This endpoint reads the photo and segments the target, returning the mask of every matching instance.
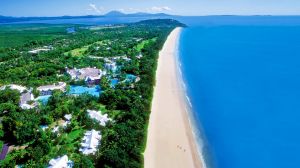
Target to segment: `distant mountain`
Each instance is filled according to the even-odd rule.
[[[87,18],[91,18],[110,17],[161,17],[172,16],[164,13],[155,13],[157,14],[145,13],[141,12],[130,14],[126,14],[119,11],[111,11],[104,15],[94,15],[76,16],[66,16],[48,17],[20,17],[2,16],[0,14],[0,23],[6,23],[21,22],[32,21],[47,20],[66,19],[70,19]]]
[[[127,15],[119,11],[111,11],[109,12],[103,16],[110,17],[120,17],[125,16]]]
[[[150,13],[140,12],[128,14],[123,13],[119,11],[111,11],[104,15],[106,17],[141,17],[156,16],[171,16],[169,15],[164,13],[160,13],[152,14]]]

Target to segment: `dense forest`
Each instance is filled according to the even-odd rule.
[[[0,161],[0,167],[13,167],[17,165],[23,167],[47,167],[50,160],[66,154],[73,163],[73,167],[112,167],[121,168],[125,167],[136,168],[143,167],[143,153],[145,149],[147,125],[149,118],[158,54],[170,32],[176,27],[184,25],[174,20],[166,19],[162,20],[148,20],[130,24],[107,26],[61,25],[0,25],[0,87],[13,84],[26,87],[35,97],[41,94],[37,87],[44,85],[48,85],[64,81],[67,85],[66,91],[56,90],[52,92],[49,100],[45,103],[39,102],[34,108],[23,109],[19,106],[23,93],[8,87],[0,90],[0,148],[5,144],[9,146],[10,150],[4,160]],[[92,95],[85,93],[75,96],[68,93],[70,86],[77,85],[88,87],[94,87],[81,80],[75,80],[67,73],[65,69],[78,68],[92,67],[107,71],[102,77],[98,86],[102,89],[99,96]],[[85,155],[78,151],[85,131],[92,129],[100,131],[102,137],[96,153],[92,155]],[[98,110],[112,118],[105,126],[101,125],[95,120],[89,117],[87,113],[89,109]],[[107,61],[115,63],[118,68],[115,72],[106,68]],[[61,124],[67,114],[72,114],[69,124],[62,128]],[[135,81],[127,79],[128,74],[132,74],[140,79]],[[121,81],[112,87],[111,83],[112,78]],[[47,126],[46,130],[40,126]],[[60,130],[52,131],[56,127]]]

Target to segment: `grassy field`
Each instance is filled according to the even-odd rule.
[[[79,57],[84,55],[84,53],[88,50],[89,46],[88,44],[88,46],[84,46],[80,48],[75,49],[65,53],[65,55],[68,55],[69,53],[73,56]]]
[[[152,38],[154,39],[146,40],[145,40],[140,43],[136,46],[137,50],[140,51],[144,48],[144,46],[150,42],[154,42],[158,39],[156,38]]]
[[[103,42],[99,41],[97,42],[96,42],[92,44],[84,46],[80,48],[77,48],[68,52],[67,52],[63,54],[68,55],[69,53],[73,56],[76,57],[80,57],[85,55],[84,53],[87,51],[90,46],[94,44],[98,44],[101,45],[102,43]]]
[[[59,25],[37,24],[19,24],[17,25],[0,25],[0,48],[15,47],[21,46],[31,41],[46,41],[54,39],[58,37],[60,37],[68,35],[66,29],[70,27],[74,27],[76,25]]]

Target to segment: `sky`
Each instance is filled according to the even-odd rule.
[[[191,16],[216,15],[300,15],[300,0],[0,0],[0,15],[11,16],[57,16],[70,15],[74,16],[85,15],[101,15],[113,10],[118,10],[127,13],[142,12],[157,13],[161,12],[171,14]]]

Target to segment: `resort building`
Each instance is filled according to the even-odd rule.
[[[51,95],[52,93],[52,91],[56,90],[60,90],[64,92],[66,88],[66,83],[64,82],[59,82],[58,84],[48,85],[38,87],[37,90],[40,91],[40,95],[44,96],[47,95]]]
[[[100,82],[101,77],[104,75],[104,71],[103,73],[100,69],[94,68],[86,68],[78,69],[74,68],[76,69],[67,69],[67,73],[70,75],[73,80],[83,80],[88,84],[92,85],[95,84],[99,84]]]
[[[65,129],[67,126],[67,125],[71,124],[72,114],[67,114],[64,116],[65,120],[65,121],[62,125]]]
[[[59,126],[57,126],[53,128],[52,131],[54,133],[58,133],[59,131]]]
[[[65,117],[64,118],[68,121],[70,121],[72,118],[72,114],[67,114],[63,116]]]
[[[117,67],[116,62],[107,62],[109,63],[105,63],[105,67],[108,71],[109,70],[113,72],[116,72],[117,71]]]
[[[64,156],[56,158],[57,159],[52,159],[50,160],[48,168],[72,168],[73,166],[73,162],[69,160],[67,155],[64,155]]]
[[[141,59],[143,57],[142,53],[138,53],[140,54],[136,56],[136,58]]]
[[[44,47],[40,48],[28,51],[28,53],[33,54],[37,54],[43,51],[49,51],[53,49],[53,47],[51,46],[42,46]]]
[[[81,144],[81,148],[78,150],[80,151],[85,155],[95,154],[96,151],[101,139],[101,136],[100,131],[90,130],[92,131],[87,131],[84,136],[83,141]]]
[[[20,97],[20,106],[21,108],[26,110],[27,109],[31,109],[35,107],[36,107],[37,104],[35,103],[30,104],[29,105],[30,101],[34,101],[35,99],[34,100],[34,95],[30,92],[26,92],[28,93],[22,93]]]
[[[30,90],[29,92],[26,87],[21,86],[13,84],[9,85],[7,85],[0,87],[0,90],[3,90],[8,88],[12,90],[17,90],[20,94],[21,92],[20,100],[19,104],[21,108],[25,110],[35,108],[37,104],[34,102],[31,103],[33,104],[29,104],[30,101],[34,101],[35,100],[33,95]]]
[[[21,85],[9,84],[11,85],[7,85],[0,87],[0,90],[3,90],[9,88],[13,90],[17,90],[21,93],[25,91],[26,89],[27,91],[26,87],[20,86]]]
[[[111,57],[111,60],[116,61],[120,59],[122,59],[126,61],[131,61],[131,59],[126,56],[114,56],[116,57]]]
[[[110,117],[109,119],[107,114],[102,115],[101,112],[102,111],[88,110],[87,109],[88,114],[90,117],[91,118],[97,120],[100,124],[102,126],[106,126],[106,123],[111,120]]]

